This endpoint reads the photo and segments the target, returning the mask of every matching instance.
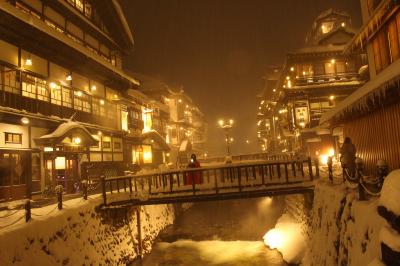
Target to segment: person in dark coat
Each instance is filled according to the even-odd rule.
[[[189,172],[186,177],[186,185],[192,185],[194,181],[195,184],[201,184],[201,173],[199,172]],[[201,167],[199,162],[197,159],[195,154],[192,154],[191,157],[190,161],[187,167],[190,168],[199,168]]]
[[[342,168],[346,168],[349,169],[350,173],[351,174],[355,173],[355,166],[356,152],[356,148],[349,137],[346,137],[344,142],[341,148],[340,147],[340,152],[341,156],[340,159],[342,166]]]

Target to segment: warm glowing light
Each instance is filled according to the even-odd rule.
[[[332,157],[335,155],[335,152],[333,148],[330,148],[328,154],[331,158]]]
[[[234,138],[232,136],[230,139],[230,142],[233,142],[234,140]]]
[[[265,101],[263,99],[260,104],[263,105]]]
[[[104,100],[100,100],[100,104],[103,105],[105,104],[105,101]]]
[[[345,22],[342,22],[341,25],[343,27],[347,26],[346,25]]]
[[[28,66],[32,66],[32,60],[29,58],[28,57],[25,61],[25,65]]]
[[[113,95],[114,99],[118,99],[118,96],[119,95],[115,94]]]
[[[288,76],[287,75],[286,80],[290,80],[290,77]]]
[[[22,117],[21,120],[22,123],[25,124],[29,124],[30,122],[30,120],[26,117]]]
[[[103,134],[101,133],[103,132],[99,131],[98,130],[97,135],[101,136]]]
[[[66,76],[66,80],[69,81],[73,80],[72,79],[72,75],[70,74]]]
[[[276,92],[276,89],[273,89],[273,92]]]
[[[283,234],[277,229],[272,229],[267,232],[267,233],[263,238],[266,245],[270,247],[272,249],[280,249],[283,245],[284,241],[283,240]]]
[[[182,103],[182,100],[180,99],[177,101],[180,103]]]
[[[60,170],[66,169],[65,168],[65,164],[66,162],[65,157],[56,157],[55,160],[55,169]]]
[[[234,121],[233,119],[230,119],[229,122],[231,125],[235,122]]]
[[[333,96],[332,94],[329,98],[330,100],[334,100],[335,98],[334,94]]]
[[[81,142],[81,138],[77,137],[75,138],[73,138],[73,143],[77,145],[79,145]]]
[[[277,138],[279,141],[281,138],[281,136],[278,135]]]
[[[169,157],[170,155],[170,153],[166,153],[166,156]]]
[[[82,95],[82,93],[83,92],[80,91],[76,92],[76,95],[79,97],[83,96]]]
[[[274,118],[276,122],[279,118],[277,117],[276,117]]]
[[[223,120],[219,120],[218,123],[221,127],[224,125],[224,121]]]
[[[305,127],[305,123],[304,122],[300,122],[299,124],[303,129]]]
[[[57,87],[56,83],[52,82],[49,84],[51,89],[55,89]]]
[[[292,86],[291,82],[292,81],[288,80],[288,88],[291,88]]]
[[[53,151],[53,147],[44,147],[44,151],[47,152],[52,152]]]
[[[294,71],[294,67],[291,67],[290,70],[292,73]]]
[[[321,153],[320,158],[321,163],[326,165],[328,162],[328,155],[324,154],[322,154]]]
[[[96,91],[97,89],[96,85],[93,85],[91,88],[92,91]]]
[[[246,144],[249,144],[251,142],[248,140],[246,140]]]
[[[303,71],[303,75],[306,75],[306,73],[307,72]]]
[[[331,59],[331,63],[334,64],[335,64],[335,59]]]

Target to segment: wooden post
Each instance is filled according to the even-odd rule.
[[[280,163],[278,163],[276,164],[277,168],[278,178],[281,179],[281,174]]]
[[[214,175],[215,187],[216,193],[217,195],[219,191],[218,188],[218,181],[217,172],[218,171],[214,170]]]
[[[308,157],[308,166],[309,170],[310,180],[313,181],[313,175],[312,166],[312,162],[310,157]]]
[[[138,256],[141,258],[143,258],[143,251],[142,240],[141,223],[141,218],[140,211],[141,207],[139,205],[136,209],[136,217],[137,223],[138,241]]]
[[[293,176],[296,177],[296,168],[295,163],[293,160],[292,163],[291,162]]]
[[[119,179],[116,179],[117,185],[117,192],[119,193],[120,192],[119,183]]]
[[[288,168],[288,166],[286,162],[284,163],[285,173],[286,182],[289,183]]]
[[[173,190],[173,175],[171,174],[169,174],[170,184],[170,191],[172,194]]]
[[[316,177],[319,178],[320,177],[319,168],[319,160],[317,157],[314,161],[315,166],[316,170]]]
[[[195,174],[197,174],[197,173],[192,171],[191,174],[192,184],[192,188],[193,194],[194,196],[196,192],[195,187]]]
[[[132,177],[134,178],[134,184],[135,192],[137,192],[138,191],[137,186],[137,178],[136,177]]]
[[[149,195],[151,194],[152,180],[152,176],[148,176],[147,179],[148,181]]]
[[[30,199],[28,199],[25,204],[25,219],[27,223],[31,218],[31,203]]]
[[[124,177],[123,182],[124,180],[123,184],[124,182],[124,192],[128,191],[127,190],[126,181],[126,177]]]
[[[134,192],[132,190],[132,178],[130,175],[129,180],[129,189],[130,193]]]
[[[82,182],[83,192],[83,196],[84,200],[87,200],[88,194],[88,184],[87,180],[83,180],[86,182]]]
[[[241,171],[240,167],[237,168],[238,174],[238,180],[239,192],[242,192],[241,179]]]
[[[266,184],[265,183],[265,180],[264,173],[265,175],[264,170],[264,165],[259,166],[261,167],[261,173],[262,181],[262,185]]]
[[[63,207],[62,198],[62,191],[58,191],[57,194],[58,208],[60,211]]]
[[[255,166],[252,166],[253,178],[255,181],[257,177],[256,178],[257,173],[256,175],[256,170]]]
[[[105,177],[103,176],[101,176],[102,192],[103,200],[103,204],[106,205],[107,205],[106,194],[106,188]]]

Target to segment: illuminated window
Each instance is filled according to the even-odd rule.
[[[121,148],[121,143],[119,142],[114,142],[114,149],[116,150],[120,150]]]
[[[335,22],[323,22],[321,26],[321,30],[323,34],[327,34],[328,33],[333,29],[334,23]]]
[[[143,163],[146,164],[151,164],[152,162],[152,147],[149,145],[142,145],[143,157]]]
[[[76,110],[80,110],[85,112],[89,112],[91,111],[90,104],[90,99],[89,95],[83,93],[79,91],[77,91],[76,93],[75,91],[74,104],[74,109]]]
[[[62,93],[61,86],[55,83],[50,83],[51,95],[51,103],[54,104],[58,105],[62,105]]]
[[[111,147],[111,142],[109,141],[103,141],[102,146],[103,144],[103,148],[108,149],[112,148]]]
[[[4,87],[4,90],[7,92],[18,94],[20,94],[19,83],[19,79],[16,71],[14,70],[9,69],[5,67],[3,69],[2,67],[2,72],[0,76],[2,80],[2,83]]]
[[[22,134],[14,133],[5,132],[5,143],[10,144],[22,144]]]
[[[75,0],[75,4],[76,8],[80,11],[83,12],[83,5],[84,7],[83,3],[83,0]]]
[[[106,116],[105,106],[104,103],[105,103],[104,100],[97,98],[92,98],[92,108],[93,114],[100,116]]]
[[[66,107],[72,107],[72,94],[71,90],[65,87],[62,87],[62,105]]]
[[[144,109],[142,113],[142,119],[144,123],[143,133],[151,130],[152,128],[152,112],[148,111],[149,110]]]
[[[127,131],[128,129],[128,114],[127,107],[125,106],[121,106],[121,129]]]
[[[91,4],[86,1],[85,4],[85,12],[84,12],[86,17],[91,18],[92,16],[92,8]]]

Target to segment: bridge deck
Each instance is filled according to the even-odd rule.
[[[140,175],[125,176],[102,179],[102,185],[104,206],[137,205],[143,205],[219,200],[258,197],[309,192],[313,190],[313,179],[311,159],[298,162],[290,161],[269,161],[233,164],[223,166],[156,172]]]

